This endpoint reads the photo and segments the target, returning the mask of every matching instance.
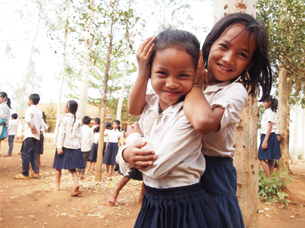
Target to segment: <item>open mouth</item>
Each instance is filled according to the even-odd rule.
[[[228,72],[233,71],[231,69],[227,68],[224,66],[220,64],[217,64],[219,67],[221,69]]]

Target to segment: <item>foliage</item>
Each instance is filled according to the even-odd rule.
[[[292,103],[297,100],[301,100],[302,103],[305,104],[304,94],[305,90],[305,61],[304,57],[305,49],[305,5],[304,1],[294,0],[257,0],[257,16],[260,21],[262,21],[268,30],[270,43],[270,55],[273,67],[277,71],[274,76],[278,76],[278,72],[281,66],[282,67],[286,68],[288,77],[290,78],[291,84],[294,88],[291,95]]]
[[[277,202],[283,202],[287,206],[290,201],[290,200],[286,198],[290,196],[284,192],[283,193],[283,189],[287,183],[291,182],[292,178],[292,177],[288,175],[288,169],[285,173],[285,169],[283,166],[283,170],[280,174],[276,168],[274,172],[269,178],[266,178],[265,174],[262,168],[263,167],[259,167],[259,176],[258,180],[259,184],[259,199],[264,201],[266,205],[267,204],[273,204]]]

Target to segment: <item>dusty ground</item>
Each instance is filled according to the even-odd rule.
[[[71,176],[69,172],[64,170],[61,183],[61,191],[54,191],[49,188],[54,180],[54,173],[52,167],[55,149],[52,144],[45,144],[45,152],[42,156],[41,179],[36,179],[32,178],[28,180],[13,180],[12,178],[21,171],[21,156],[16,154],[20,151],[21,144],[16,142],[12,157],[0,157],[0,227],[19,228],[53,227],[56,228],[102,227],[125,228],[133,227],[135,221],[141,205],[137,201],[141,185],[141,182],[135,181],[130,181],[120,193],[116,206],[112,207],[107,204],[110,195],[116,186],[118,181],[122,177],[118,174],[111,178],[105,178],[100,182],[94,182],[94,174],[86,174],[85,180],[80,181],[82,194],[76,197],[69,196],[73,184]],[[293,193],[295,197],[294,202],[290,203],[287,207],[281,204],[275,205],[269,205],[259,204],[260,216],[260,228],[278,228],[282,227],[305,228],[305,162],[298,165],[291,166],[293,173],[293,182],[288,185],[289,190]],[[1,146],[1,155],[6,154],[8,148],[7,141],[2,141]]]

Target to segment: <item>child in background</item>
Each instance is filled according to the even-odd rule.
[[[278,104],[277,99],[273,98],[270,96],[263,102],[263,106],[265,111],[262,117],[261,128],[261,142],[259,147],[258,156],[259,159],[266,176],[268,178],[273,174],[274,170],[274,160],[281,158],[281,152],[278,138],[276,134],[278,123],[276,112]]]
[[[100,118],[99,117],[95,117],[94,122],[94,124],[92,128],[92,129],[94,133],[94,129],[97,127],[100,127]]]
[[[73,100],[69,100],[66,105],[65,114],[61,115],[57,128],[56,128],[54,141],[57,149],[56,149],[53,167],[55,170],[55,183],[53,189],[60,191],[60,187],[61,169],[68,169],[71,173],[73,178],[74,184],[73,190],[69,195],[74,196],[81,194],[79,190],[78,176],[77,173],[76,168],[85,168],[85,165],[80,147],[82,134],[81,129],[81,123],[80,119],[76,117],[76,113],[78,106],[77,102]]]
[[[104,142],[103,153],[103,157],[104,157],[107,145],[108,139],[108,134],[112,127],[112,126],[110,122],[106,122],[105,124],[104,137]]]
[[[29,179],[29,165],[31,162],[31,166],[34,172],[32,177],[38,178],[40,177],[38,164],[37,161],[37,155],[35,152],[35,147],[37,143],[40,139],[40,131],[42,115],[42,111],[35,106],[39,103],[40,98],[38,94],[31,94],[29,97],[28,107],[25,113],[25,119],[26,125],[25,127],[24,138],[21,155],[22,159],[22,174],[17,175],[14,179]]]
[[[7,136],[7,128],[9,127],[9,123],[11,104],[10,98],[7,97],[7,93],[3,92],[0,92],[0,150],[1,148],[1,140],[5,139]]]
[[[17,122],[18,114],[14,113],[11,116],[11,121],[9,122],[8,135],[8,140],[9,148],[7,157],[8,156],[12,156],[12,153],[14,145],[14,140],[18,126],[18,120]]]
[[[148,80],[141,80],[149,70],[144,70],[148,62],[150,70],[151,85],[156,94],[149,94],[145,97],[147,102],[140,119],[139,123],[141,131],[141,135],[134,128],[134,132],[127,132],[127,143],[132,135],[144,136],[150,148],[142,149],[141,153],[137,155],[138,148],[134,151],[128,149],[134,147],[122,146],[117,158],[121,171],[125,176],[125,171],[133,165],[125,163],[131,156],[134,161],[140,155],[147,152],[151,155],[154,150],[157,158],[152,165],[140,170],[143,175],[146,193],[144,197],[142,207],[134,227],[183,227],[187,228],[206,227],[223,227],[222,221],[214,199],[204,191],[200,182],[200,178],[205,169],[205,161],[201,151],[201,135],[193,127],[184,115],[183,106],[184,97],[192,88],[199,55],[199,42],[195,36],[188,32],[180,30],[172,30],[168,29],[157,35],[156,39],[146,40],[140,47],[137,53],[139,68],[139,74],[132,90],[146,86]],[[147,56],[147,62],[142,65],[141,56]],[[152,44],[147,49],[147,43]],[[136,141],[131,145],[137,145]]]
[[[105,152],[105,155],[103,159],[103,164],[107,165],[106,166],[107,173],[105,174],[109,177],[111,177],[113,175],[114,171],[114,167],[116,164],[116,158],[119,146],[118,144],[121,137],[122,137],[122,133],[118,130],[118,128],[120,125],[120,121],[118,120],[114,120],[112,124],[113,129],[108,132],[108,139]]]
[[[42,112],[42,117],[40,131],[40,139],[37,143],[35,147],[35,152],[37,156],[37,161],[39,169],[41,164],[41,160],[40,157],[42,153],[43,155],[44,147],[44,133],[48,130],[48,126],[46,124],[46,116],[44,112]]]
[[[87,171],[87,172],[91,172],[95,170],[95,165],[97,158],[97,154],[99,138],[100,134],[99,135],[100,127],[98,126],[94,128],[93,140],[93,144],[88,156]]]
[[[186,116],[196,130],[202,134],[202,151],[206,160],[206,170],[201,179],[203,188],[214,197],[225,220],[227,227],[232,228],[240,228],[244,227],[242,216],[236,195],[237,185],[237,176],[233,161],[235,150],[233,146],[233,141],[236,125],[240,120],[242,110],[247,102],[248,94],[255,97],[259,84],[263,90],[261,100],[265,100],[269,96],[272,82],[272,74],[268,54],[268,37],[265,27],[251,16],[243,13],[236,13],[225,16],[216,23],[207,37],[202,47],[203,59],[199,60],[196,76],[201,74],[201,77],[195,79],[194,87],[186,96],[183,108]],[[130,157],[127,161],[135,166],[144,168],[154,164],[154,152],[142,150],[140,144],[132,149],[133,154],[137,154],[137,157]],[[138,115],[144,106],[143,102],[146,88],[137,87],[129,100],[129,112],[134,115]],[[144,53],[139,60],[143,65],[147,64],[147,56],[152,47],[152,43],[148,42]],[[149,76],[147,68],[143,67],[146,75],[136,80],[140,81],[148,81]],[[203,66],[207,68],[206,72]]]
[[[81,144],[81,149],[84,162],[86,168],[89,153],[92,147],[93,141],[93,132],[91,128],[89,126],[91,119],[89,116],[84,116],[82,120],[83,124],[83,125],[81,128],[82,139]],[[85,168],[82,168],[77,170],[79,174],[80,179],[84,179]]]

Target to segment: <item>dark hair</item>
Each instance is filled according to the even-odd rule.
[[[40,99],[40,98],[39,94],[34,93],[35,94],[31,94],[29,97],[30,100],[32,100],[34,105],[37,105],[39,103]]]
[[[95,122],[96,120],[97,124],[101,125],[100,124],[100,118],[99,117],[95,117],[94,120]]]
[[[197,38],[192,33],[182,30],[176,30],[178,29],[173,30],[169,28],[158,34],[154,43],[155,43],[155,47],[154,48],[148,64],[151,65],[153,62],[156,52],[167,49],[168,48],[177,48],[177,49],[185,51],[192,57],[195,68],[196,70],[199,57],[200,49],[200,44]]]
[[[277,99],[272,97],[273,96],[269,96],[264,102],[271,102],[270,107],[272,111],[276,112],[278,107],[278,100]]]
[[[250,42],[250,37],[253,35],[257,43],[256,48],[252,60],[253,65],[251,67],[248,71],[243,71],[241,75],[241,80],[243,84],[249,92],[249,95],[256,96],[258,88],[258,85],[260,85],[262,89],[262,95],[259,101],[264,101],[270,94],[271,89],[272,85],[272,70],[270,64],[268,52],[268,46],[269,44],[267,31],[263,24],[255,19],[251,16],[247,14],[243,13],[233,13],[226,16],[220,19],[214,26],[208,35],[202,47],[205,68],[206,67],[207,69],[208,63],[209,54],[211,47],[214,43],[222,34],[225,31],[231,27],[236,24],[242,24],[246,26],[241,33],[236,36],[237,37],[243,32],[247,30],[249,33],[248,41]]]
[[[89,116],[84,116],[82,119],[83,124],[88,125],[90,123],[91,119]]]
[[[18,114],[16,113],[14,113],[10,116],[14,119],[17,119],[18,118]]]
[[[106,122],[105,125],[106,130],[107,129],[111,129],[112,128],[112,124],[110,122]]]
[[[100,131],[100,127],[98,126],[94,128],[94,132],[99,132]]]
[[[120,125],[120,121],[118,120],[114,120],[113,122],[117,123],[118,127]]]
[[[42,112],[42,118],[46,124],[46,116],[44,112]]]
[[[78,104],[77,102],[73,100],[69,100],[66,105],[66,107],[68,107],[69,112],[74,115],[74,120],[73,124],[75,123],[76,117],[76,112],[78,108]]]
[[[3,92],[0,92],[0,93],[4,99],[6,96],[6,102],[7,106],[11,109],[11,101],[9,97],[8,99],[7,93]]]

